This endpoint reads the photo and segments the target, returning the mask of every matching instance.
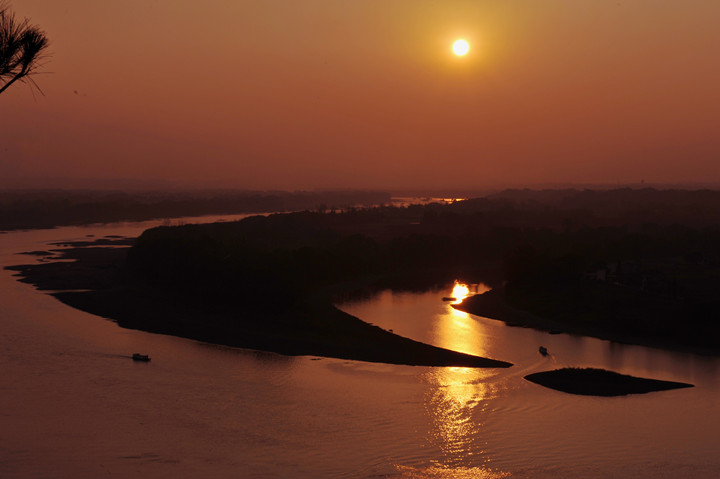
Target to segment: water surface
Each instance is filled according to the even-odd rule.
[[[397,333],[441,346],[512,362],[510,369],[433,368],[389,365],[310,357],[294,357],[211,345],[195,341],[119,328],[115,323],[70,308],[12,277],[12,271],[0,271],[0,476],[6,478],[53,477],[383,477],[564,478],[587,477],[720,477],[720,460],[715,452],[720,441],[720,361],[716,358],[670,352],[566,335],[550,335],[455,311],[441,298],[451,294],[452,286],[423,294],[382,292],[366,301],[342,304],[344,310]],[[532,384],[521,378],[528,373],[564,366],[602,367],[628,374],[693,383],[695,388],[616,398],[573,396]],[[48,249],[47,242],[87,239],[87,235],[136,235],[157,221],[12,232],[0,236],[0,266],[37,260],[17,252]],[[135,363],[129,358],[134,351],[151,355],[151,363]],[[542,344],[552,353],[546,359],[537,352]]]

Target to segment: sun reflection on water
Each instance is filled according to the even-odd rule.
[[[459,304],[469,295],[470,291],[469,287],[465,284],[460,283],[456,281],[453,288],[451,295],[456,300],[451,303],[454,304]]]
[[[426,394],[425,407],[430,423],[429,433],[427,439],[430,446],[438,449],[441,453],[439,465],[432,473],[425,471],[417,476],[409,475],[408,477],[440,477],[475,477],[488,478],[505,477],[485,467],[475,467],[488,461],[484,448],[488,441],[483,432],[484,418],[489,412],[490,400],[497,395],[497,385],[492,379],[497,373],[492,369],[453,367],[431,369],[426,376],[427,381],[434,385]]]
[[[396,468],[400,475],[396,477],[416,479],[423,478],[432,479],[436,478],[449,479],[498,479],[510,477],[511,473],[496,471],[483,467],[457,467],[433,466],[426,468],[419,468],[397,465]]]
[[[430,423],[428,438],[430,445],[441,451],[441,459],[436,466],[427,470],[405,471],[404,477],[467,477],[494,478],[507,477],[506,473],[494,471],[486,467],[489,460],[484,449],[488,441],[482,430],[493,398],[497,397],[501,382],[496,380],[497,370],[480,368],[447,367],[431,369],[424,378],[434,387],[429,388],[426,394],[425,407]],[[485,356],[485,338],[475,321],[466,313],[456,310],[448,304],[446,313],[436,316],[435,332],[439,345],[449,349]],[[456,282],[451,293],[456,300],[455,305],[471,294],[468,285]]]
[[[427,392],[426,408],[432,421],[435,444],[455,462],[455,459],[463,459],[466,455],[478,452],[471,450],[470,446],[483,443],[477,441],[482,424],[479,420],[487,403],[487,399],[493,396],[492,388],[487,380],[492,376],[492,372],[484,369],[468,368],[439,368],[430,372],[428,379],[437,386]]]
[[[467,313],[453,308],[451,304],[458,304],[471,295],[471,286],[456,281],[453,287],[451,295],[454,301],[446,304],[444,312],[436,316],[433,328],[434,334],[433,344],[449,349],[475,355],[486,356],[487,350],[486,339],[479,329],[480,325]],[[474,285],[473,290],[477,291],[482,285]]]

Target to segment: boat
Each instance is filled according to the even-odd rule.
[[[139,361],[148,362],[152,359],[147,355],[139,354],[140,353],[135,353],[131,356],[134,361]]]
[[[544,356],[546,356],[548,355],[548,351],[546,347],[542,346],[540,346],[539,349],[539,353]]]
[[[442,300],[446,302],[448,302],[453,301],[451,302],[457,301],[457,298],[453,297],[443,297]]]

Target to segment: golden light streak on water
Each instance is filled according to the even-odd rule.
[[[477,322],[473,320],[469,314],[455,309],[450,304],[446,304],[446,309],[444,313],[437,316],[437,322],[434,327],[437,340],[432,342],[445,348],[470,354],[484,356],[487,348],[484,343],[484,336],[477,333]],[[451,295],[456,299],[452,304],[457,304],[470,295],[470,288],[465,284],[455,282]]]
[[[414,479],[418,478],[431,479],[437,478],[448,479],[499,479],[512,476],[507,472],[496,471],[488,468],[480,467],[455,467],[433,466],[426,468],[417,468],[397,465],[396,467],[400,475],[396,477]]]
[[[407,477],[435,477],[437,473],[444,472],[439,477],[484,477],[493,478],[506,476],[497,476],[489,470],[463,467],[473,455],[483,457],[486,453],[482,418],[489,404],[489,400],[498,394],[491,379],[496,372],[486,369],[449,367],[431,370],[427,374],[427,380],[436,386],[427,391],[425,405],[431,427],[427,440],[431,446],[441,451],[441,458],[438,462],[439,466],[431,471],[422,471],[421,475]]]
[[[484,412],[492,398],[497,397],[497,381],[493,381],[496,371],[491,369],[452,367],[431,369],[424,377],[433,387],[427,391],[425,407],[431,427],[428,437],[431,446],[442,451],[442,458],[435,467],[427,469],[405,469],[402,477],[473,477],[488,478],[507,477],[507,473],[497,472],[487,468],[467,468],[468,457],[485,455],[484,446],[483,422]],[[471,354],[485,355],[484,335],[478,334],[476,324],[469,314],[456,310],[447,303],[445,312],[435,317],[435,343],[442,347]],[[451,294],[458,304],[471,293],[469,286],[456,281]]]

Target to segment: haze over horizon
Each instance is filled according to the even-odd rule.
[[[720,139],[715,130],[720,121],[720,31],[716,26],[720,4],[708,0],[682,1],[576,2],[570,0],[501,2],[453,1],[268,1],[210,0],[202,4],[185,0],[98,2],[87,0],[14,0],[9,8],[45,31],[51,43],[48,60],[35,79],[44,95],[17,84],[0,96],[0,187],[129,183],[233,186],[246,189],[374,188],[381,189],[481,189],[507,185],[672,183],[713,184],[720,182]],[[467,39],[471,49],[466,56],[455,56],[450,47],[457,38]]]

